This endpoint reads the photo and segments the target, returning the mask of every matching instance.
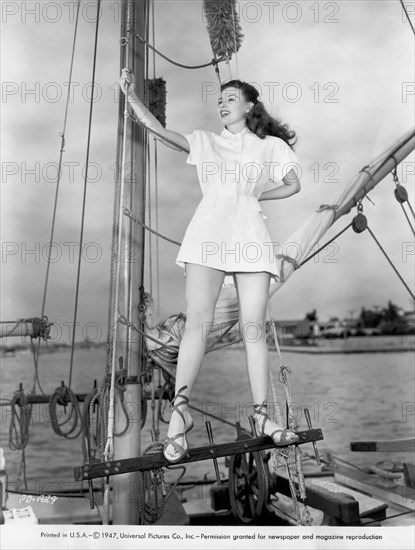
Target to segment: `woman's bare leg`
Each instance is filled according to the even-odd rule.
[[[188,387],[181,393],[188,397],[192,390],[202,364],[206,349],[207,337],[214,318],[215,307],[224,279],[224,272],[207,267],[194,264],[186,264],[186,293],[187,307],[185,328],[179,350],[176,374],[175,394],[184,386]],[[172,413],[167,435],[169,437],[184,431],[183,420],[180,415]],[[190,421],[190,415],[185,404],[180,409],[186,420],[187,425]],[[173,445],[168,445],[166,451],[168,455],[175,455]],[[183,437],[176,440],[178,445],[183,446]]]
[[[239,321],[245,348],[247,366],[250,385],[254,402],[259,404],[267,400],[269,383],[269,367],[268,348],[266,340],[265,322],[269,288],[270,276],[266,271],[256,273],[236,273],[235,276],[240,310]]]
[[[260,406],[268,401],[269,375],[269,358],[265,326],[266,310],[269,293],[270,274],[263,272],[257,273],[236,273],[235,278],[237,286],[240,311],[240,323],[245,349],[248,373],[254,404],[256,404],[254,417],[261,433],[271,436],[276,444],[283,444],[289,441],[295,442],[299,438],[292,433],[286,430],[268,418],[266,405],[262,407]]]

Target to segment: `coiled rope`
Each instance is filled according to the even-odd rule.
[[[82,430],[82,415],[79,403],[76,394],[62,382],[61,386],[57,388],[50,398],[49,405],[49,412],[52,428],[56,434],[67,439],[74,439],[78,437]],[[63,414],[59,415],[58,411],[62,412],[62,408],[63,406]],[[67,410],[69,407],[69,412],[67,415]],[[65,426],[65,430],[61,429]]]
[[[183,466],[175,466],[171,465],[166,468],[169,470],[181,469],[182,471],[178,478],[170,487],[168,491],[166,491],[164,480],[164,473],[163,468],[158,468],[142,472],[139,472],[138,480],[138,501],[141,523],[147,525],[156,523],[160,519],[162,515],[167,501],[185,474],[187,469]],[[163,447],[162,443],[154,442],[145,449],[143,455],[154,454],[161,454]],[[159,489],[161,486],[161,496]]]
[[[31,420],[32,410],[32,404],[30,404],[24,391],[21,386],[14,394],[10,403],[11,411],[11,419],[9,429],[9,448],[14,451],[19,450],[23,450],[27,446],[29,439],[29,428]]]

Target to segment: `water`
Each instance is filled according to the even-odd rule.
[[[414,461],[410,453],[354,453],[349,450],[350,442],[360,440],[391,439],[414,436],[414,355],[410,352],[330,355],[311,355],[288,352],[283,354],[285,363],[292,369],[291,384],[293,398],[297,405],[302,429],[306,427],[302,411],[303,406],[310,409],[314,427],[323,428],[324,441],[319,443],[319,451],[330,450],[337,456],[361,466],[373,464],[383,460]],[[193,393],[191,403],[198,407],[207,410],[233,423],[238,420],[247,427],[247,414],[253,411],[246,406],[252,402],[245,367],[243,349],[227,349],[208,354]],[[67,440],[56,435],[51,428],[46,405],[38,405],[34,407],[29,444],[26,451],[27,474],[29,486],[44,491],[44,483],[56,482],[62,487],[73,487],[73,468],[83,464],[80,439]],[[1,379],[1,398],[10,398],[21,381],[27,393],[32,387],[34,369],[31,354],[2,358]],[[83,393],[91,391],[94,379],[101,380],[105,365],[105,349],[76,350],[73,391]],[[66,350],[40,356],[40,377],[44,392],[51,393],[62,381],[68,381],[69,354]],[[10,412],[8,407],[1,407],[0,444],[4,448],[10,482],[16,479],[21,453],[8,449],[8,436]],[[203,421],[208,418],[194,411],[195,428],[189,435],[190,446],[207,445],[207,437]],[[215,443],[221,443],[235,439],[236,431],[232,427],[211,419]],[[211,462],[201,462],[187,466],[186,479],[192,479],[215,475]],[[144,447],[150,442],[151,408],[144,431]],[[274,366],[278,366],[276,352],[270,352],[270,360]],[[165,439],[166,425],[161,424],[161,440]],[[312,452],[312,444],[303,446],[304,451]],[[220,459],[220,468],[225,472],[224,459]]]

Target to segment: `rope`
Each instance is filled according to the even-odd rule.
[[[164,480],[164,473],[162,468],[157,468],[149,471],[139,472],[138,480],[138,498],[141,524],[146,524],[148,525],[156,523],[162,516],[166,503],[185,474],[187,469],[183,466],[171,466],[166,467],[169,470],[181,469],[182,471],[176,481],[171,485],[170,489],[166,492]],[[160,442],[154,442],[145,449],[143,455],[158,454],[162,452],[163,446]],[[161,485],[161,499],[158,489]]]
[[[155,203],[156,230],[159,231],[159,211],[158,188],[158,153],[157,142],[155,138],[153,138],[154,146],[154,181]],[[160,267],[159,244],[158,240],[155,241],[156,253],[156,286],[157,292],[156,305],[156,317],[159,318],[160,289]],[[154,0],[151,2],[152,25],[152,30],[153,44],[156,45],[155,22],[154,6],[155,4]],[[153,49],[153,79],[156,80],[156,56]]]
[[[92,90],[90,102],[87,142],[87,148],[85,166],[85,171],[83,197],[81,220],[81,228],[79,242],[79,250],[77,272],[75,298],[75,303],[73,324],[72,339],[70,362],[68,387],[71,388],[75,345],[76,326],[79,295],[80,279],[80,274],[82,259],[83,238],[85,217],[86,203],[86,195],[88,179],[89,160],[91,139],[92,121],[92,117],[94,101],[95,81],[96,65],[98,41],[98,37],[100,14],[100,10],[101,0],[97,0],[97,12],[95,34],[95,38],[93,58],[92,81]]]
[[[382,252],[393,269],[409,293],[412,298],[415,299],[415,296],[407,284],[404,280],[391,260],[388,255],[379,242],[371,230],[369,226],[367,226],[367,228],[370,234]]]
[[[408,200],[408,196],[405,188],[400,183],[397,173],[397,163],[395,157],[393,157],[396,165],[394,170],[392,172],[393,180],[396,186],[395,191],[395,198],[399,203],[408,223],[411,230],[415,237],[415,230],[403,205],[403,201],[407,203],[413,217],[415,217],[415,213],[414,212],[411,205]]]
[[[335,204],[336,205],[326,204],[321,204],[317,210],[315,211],[318,213],[329,210],[331,210],[335,212],[339,209],[339,205]]]
[[[62,169],[62,163],[65,144],[65,135],[68,111],[71,89],[74,58],[77,34],[80,6],[80,0],[78,0],[77,7],[74,32],[72,50],[68,83],[68,87],[65,110],[63,126],[62,132],[59,134],[61,138],[61,144],[58,168],[53,212],[50,237],[47,262],[45,282],[41,312],[42,318],[44,314],[47,292],[51,260],[51,256],[54,233],[58,198]]]
[[[131,213],[128,208],[123,208],[123,209],[122,213],[133,221],[137,223],[151,233],[156,235],[161,238],[176,245],[181,246],[181,243],[164,235],[153,229],[147,225],[142,221],[132,214]]]
[[[21,386],[20,389],[15,392],[10,403],[11,409],[11,417],[9,429],[9,446],[12,451],[21,450],[25,449],[29,440],[29,429],[32,411],[32,406],[29,402],[25,393]]]
[[[99,414],[100,408],[99,403],[100,395],[96,386],[91,393],[85,398],[82,411],[82,431],[83,435],[82,442],[82,448],[84,459],[84,463],[89,463],[96,458],[96,450],[100,449],[99,438],[99,420],[100,416]],[[94,426],[91,430],[92,419],[95,418]],[[89,443],[86,447],[85,439]]]
[[[82,430],[82,414],[76,394],[62,382],[62,385],[55,390],[50,399],[49,404],[49,412],[51,424],[54,431],[57,435],[69,439],[74,439],[78,437]],[[64,418],[58,416],[58,405],[64,408]],[[62,427],[70,424],[66,431],[62,431]],[[65,413],[68,406],[70,410],[68,415]]]
[[[271,367],[269,370],[269,376],[272,396],[273,398],[273,408],[274,414],[276,421],[279,425],[283,425],[284,423],[280,404],[278,399],[278,395],[276,383],[274,373]],[[277,336],[274,317],[273,316],[270,300],[268,300],[268,311],[271,322],[271,328],[273,336],[274,343],[279,359],[280,367],[282,367],[283,363],[282,357]]]
[[[126,29],[128,34],[129,31],[132,34],[154,52],[167,61],[172,64],[179,67],[186,69],[199,69],[208,67],[212,65],[216,65],[225,59],[223,57],[218,59],[213,59],[209,62],[203,64],[197,65],[186,65],[175,61],[170,58],[158,50],[146,40],[140,36],[138,32],[134,29],[130,27]]]
[[[39,355],[36,349],[33,340],[35,339],[31,338],[31,347],[32,355],[34,360],[35,376],[34,374],[33,390],[31,391],[35,392],[36,384],[36,382],[43,396],[45,394],[40,382],[39,371]],[[40,339],[37,341],[40,342]]]
[[[294,270],[299,269],[300,265],[295,259],[287,255],[283,254],[276,254],[276,258],[278,259],[282,259],[280,270],[280,280],[283,284],[285,281],[285,277],[283,267],[284,262],[286,261],[290,263],[294,268]]]
[[[403,1],[404,0],[400,0],[400,2],[405,13],[408,21],[413,33],[415,34],[415,30],[411,20],[406,9],[406,7]]]
[[[302,453],[297,451],[297,446],[291,446],[286,449],[286,455],[280,451],[276,451],[271,454],[272,458],[270,465],[271,470],[275,472],[278,467],[278,457],[282,458],[285,464],[290,488],[291,495],[296,515],[296,522],[300,525],[311,525],[311,514],[305,505],[301,515],[297,492],[295,488],[294,479],[295,477],[300,490],[300,498],[303,502],[306,496],[305,489],[305,482],[302,461]],[[292,408],[292,397],[289,379],[289,375],[292,372],[290,368],[284,365],[281,350],[279,344],[275,323],[270,300],[268,300],[268,309],[273,337],[280,364],[279,380],[283,385],[286,401],[287,423],[288,428],[294,430],[298,429],[298,420]],[[273,398],[273,406],[275,418],[277,423],[283,426],[284,422],[278,398],[278,394],[274,375],[270,367],[269,374],[271,391]]]
[[[340,236],[348,229],[352,226],[352,222],[346,226],[331,239],[313,253],[300,263],[300,267],[301,267],[316,255],[321,251],[328,246],[336,239]]]
[[[139,328],[136,324],[128,320],[123,316],[119,314],[118,319],[120,323],[134,330],[148,339],[158,344],[165,349],[173,351],[177,353],[178,349],[178,346],[171,346],[154,337],[151,336],[144,331]]]

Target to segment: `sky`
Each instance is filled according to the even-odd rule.
[[[270,201],[263,205],[273,240],[283,243],[322,202],[327,202],[353,175],[414,125],[414,80],[413,35],[398,0],[315,2],[263,2],[243,0],[238,5],[244,39],[236,60],[221,67],[222,80],[235,76],[257,85],[268,110],[288,123],[298,136],[296,150],[302,170],[302,192],[284,201]],[[2,81],[1,286],[1,321],[40,316],[56,184],[56,167],[59,160],[74,29],[75,2],[2,2]],[[94,105],[79,306],[77,339],[104,340],[106,333],[118,99],[119,51],[119,2],[102,1],[96,78],[98,95]],[[272,300],[275,319],[298,319],[316,308],[321,321],[333,316],[357,316],[362,307],[385,306],[389,299],[406,310],[413,310],[413,301],[367,232],[358,235],[349,230],[314,260],[296,272]],[[73,70],[54,243],[45,312],[55,325],[54,339],[70,340],[73,315],[79,242],[93,57],[95,2],[82,0]],[[213,69],[183,70],[156,56],[154,73],[167,81],[167,127],[185,133],[198,129],[220,132],[222,127],[216,115],[217,92]],[[156,48],[182,63],[197,64],[209,61],[212,57],[201,1],[154,0]],[[159,231],[180,241],[202,195],[194,168],[185,164],[185,155],[158,145],[158,191]],[[363,205],[372,230],[409,284],[413,280],[414,250],[412,233],[393,195],[394,181],[388,176],[370,195]],[[146,289],[152,292],[161,317],[185,310],[183,270],[174,263],[178,248],[160,240],[160,294],[155,281],[149,281],[149,253],[146,270]],[[410,156],[397,169],[413,205],[414,157]],[[354,211],[331,228],[327,239],[351,221]],[[153,240],[153,274],[157,264]],[[155,210],[153,177],[152,186],[153,220]],[[413,15],[414,3],[407,2],[408,10]]]

